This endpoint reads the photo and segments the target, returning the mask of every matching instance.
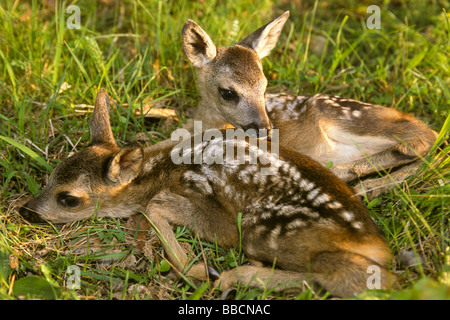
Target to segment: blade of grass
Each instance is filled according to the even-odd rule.
[[[49,164],[42,158],[32,150],[26,146],[10,138],[0,135],[0,139],[1,139],[19,149],[24,152],[29,156],[35,161],[39,163],[39,164],[43,166],[50,171],[52,171],[53,167]]]
[[[53,85],[56,85],[58,81],[59,71],[59,65],[61,60],[63,43],[64,41],[64,32],[65,28],[64,23],[65,22],[64,15],[65,12],[64,7],[61,2],[56,2],[55,11],[55,17],[56,39],[56,49],[53,67],[53,74],[52,81]]]

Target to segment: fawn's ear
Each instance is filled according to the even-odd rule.
[[[209,62],[215,58],[217,52],[216,47],[207,33],[196,23],[192,20],[188,19],[184,25],[182,31],[182,39],[184,50],[187,56],[194,66],[200,67]]]
[[[288,10],[280,16],[257,30],[238,43],[239,44],[250,48],[256,51],[260,59],[261,59],[268,55],[275,46],[280,34],[283,27],[290,14]]]
[[[122,148],[119,152],[112,160],[109,166],[107,174],[108,178],[114,183],[121,185],[129,183],[132,180],[139,174],[143,165],[144,159],[144,153],[143,149],[140,145],[136,143],[132,143]]]
[[[94,111],[90,123],[90,127],[91,141],[93,145],[101,145],[103,144],[116,145],[116,143],[111,129],[109,112],[110,108],[110,101],[106,91],[107,90],[101,89],[97,95],[95,105]]]

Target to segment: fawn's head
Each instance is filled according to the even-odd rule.
[[[264,76],[261,59],[269,54],[275,45],[286,21],[289,16],[289,11],[260,28],[238,43],[229,47],[216,47],[206,32],[192,20],[188,20],[183,27],[182,34],[184,50],[187,56],[197,69],[199,86],[201,93],[203,107],[208,108],[204,116],[216,118],[242,129],[271,129],[271,124],[265,109],[265,96],[267,80]]]
[[[68,158],[58,165],[51,174],[47,185],[40,195],[26,203],[19,211],[22,216],[31,222],[39,222],[46,220],[55,223],[65,223],[88,218],[94,214],[98,205],[102,205],[102,210],[97,212],[97,216],[104,216],[113,215],[117,217],[129,216],[135,213],[133,205],[120,207],[120,202],[116,197],[117,191],[121,189],[134,179],[140,172],[143,163],[144,151],[138,144],[132,144],[122,148],[118,147],[114,139],[109,120],[109,99],[105,91],[101,90],[98,94],[90,125],[91,145],[80,152]]]

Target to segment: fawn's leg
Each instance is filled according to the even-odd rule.
[[[421,164],[421,160],[417,160],[410,164],[404,166],[398,169],[391,173],[379,178],[363,180],[353,187],[353,189],[357,195],[364,195],[370,200],[376,197],[393,189],[397,186],[403,182],[417,170]]]
[[[397,146],[373,155],[369,155],[362,159],[334,166],[330,170],[340,178],[346,182],[350,182],[376,172],[381,172],[388,169],[402,166],[408,164],[417,160],[419,156],[411,151],[412,152],[406,152],[405,147],[397,145]]]
[[[161,192],[153,198],[146,209],[146,213],[154,228],[160,238],[169,260],[178,272],[182,272],[186,268],[189,263],[189,259],[179,244],[172,229],[172,225],[181,225],[185,226],[205,240],[211,242],[215,242],[221,246],[230,247],[238,245],[238,230],[236,222],[236,214],[230,214],[222,205],[211,199],[207,199],[200,193],[190,190],[188,195],[183,196],[186,189],[183,185],[176,193],[165,191]],[[201,280],[207,280],[209,275],[216,277],[219,276],[216,271],[202,263],[198,263],[191,266],[187,272],[187,276]]]
[[[237,267],[228,271],[224,271],[214,285],[219,289],[224,291],[238,284],[245,286],[249,286],[258,288],[262,290],[269,289],[279,292],[288,290],[296,292],[301,290],[303,282],[311,279],[311,276],[306,273],[301,273],[293,271],[288,271],[259,266],[246,265]]]
[[[409,176],[414,174],[422,164],[422,160],[420,159],[411,163],[398,168],[395,168],[394,171],[380,178],[363,180],[359,182],[359,184],[353,187],[354,191],[359,195],[365,195],[369,200],[375,198],[381,194],[393,189],[398,185],[407,179]],[[442,147],[446,146],[449,143],[445,142],[442,145]],[[444,154],[443,160],[446,156]]]
[[[333,296],[344,297],[355,295],[360,293],[366,289],[377,288],[389,288],[394,280],[387,270],[369,259],[357,254],[345,252],[325,252],[310,260],[310,268],[311,272],[297,272],[290,270],[282,270],[265,267],[249,266],[241,266],[228,271],[223,272],[219,280],[214,283],[220,290],[225,290],[239,283],[244,286],[250,286],[262,289],[270,289],[276,291],[283,291],[287,290],[300,291],[304,287],[303,282],[307,282],[309,286],[329,291]],[[372,275],[373,270],[379,274]]]
[[[179,224],[189,226],[194,222],[190,220],[189,212],[197,209],[195,205],[191,203],[188,199],[167,192],[163,192],[152,199],[146,210],[146,214],[150,221],[153,228],[159,237],[169,260],[178,273],[186,272],[187,277],[203,280],[208,280],[208,268],[202,263],[194,264],[187,271],[186,269],[189,263],[188,257],[178,242],[173,231],[173,225]]]

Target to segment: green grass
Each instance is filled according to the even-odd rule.
[[[81,149],[89,143],[88,115],[76,112],[83,104],[92,105],[99,88],[105,88],[116,103],[112,116],[114,134],[121,144],[144,132],[155,141],[164,139],[190,115],[199,98],[193,69],[182,52],[181,29],[185,20],[193,18],[210,34],[217,45],[230,45],[287,9],[292,12],[276,48],[263,62],[271,93],[283,91],[308,95],[323,92],[385,105],[414,114],[447,139],[450,127],[450,7],[448,1],[391,1],[381,5],[381,30],[368,30],[365,26],[369,1],[294,1],[290,2],[240,1],[78,1],[81,12],[81,29],[67,29],[64,24],[70,15],[64,12],[68,2],[61,2],[56,9],[51,1],[6,1],[0,3],[0,178],[0,299],[24,297],[75,299],[218,299],[222,296],[213,286],[175,278],[168,263],[163,258],[160,244],[153,233],[139,233],[134,225],[124,220],[94,219],[61,226],[26,224],[18,214],[16,208],[26,196],[38,194],[47,181],[50,170],[71,153]],[[365,204],[385,234],[394,254],[393,269],[400,279],[403,288],[393,292],[366,292],[358,298],[402,299],[449,298],[450,273],[449,224],[450,208],[449,159],[444,157],[450,148],[430,152],[424,160],[424,167],[396,189]],[[221,271],[234,267],[244,262],[239,250],[226,251],[214,244],[202,242],[184,228],[177,228],[177,236],[191,254]],[[281,294],[244,287],[231,294],[234,299],[321,299],[309,289],[297,296]],[[181,122],[149,121],[132,112],[149,102],[177,110]],[[404,250],[421,256],[425,263],[414,267],[401,266],[398,258]],[[69,290],[67,267],[76,264],[81,272],[81,289]]]

